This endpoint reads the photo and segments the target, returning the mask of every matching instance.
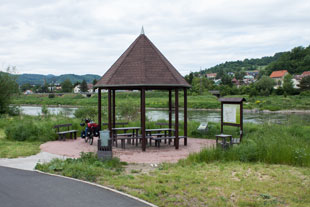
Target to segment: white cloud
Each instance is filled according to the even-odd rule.
[[[19,73],[36,73],[53,74],[74,73],[78,74],[93,73],[102,75],[135,39],[139,34],[142,25],[144,25],[146,34],[180,72],[184,75],[190,71],[194,71],[230,60],[234,60],[272,55],[276,52],[290,49],[296,46],[308,46],[310,41],[310,2],[306,0],[298,0],[294,1],[286,0],[226,0],[208,1],[200,0],[187,1],[183,0],[153,1],[134,0],[130,1],[108,1],[92,0],[88,1],[70,0],[66,1],[60,0],[50,1],[32,0],[8,1],[2,0],[0,6],[0,62],[1,66],[16,65]]]

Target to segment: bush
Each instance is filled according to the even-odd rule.
[[[96,177],[101,176],[107,177],[117,175],[123,170],[123,165],[127,164],[120,161],[117,157],[110,160],[102,161],[99,160],[94,153],[81,153],[81,157],[76,159],[68,159],[64,160],[56,159],[52,160],[50,163],[38,164],[36,165],[36,169],[47,172],[59,172],[63,175],[79,179],[95,182]]]
[[[85,119],[86,118],[95,119],[96,115],[97,117],[98,112],[96,107],[80,107],[82,108],[78,108],[74,113],[74,116],[77,118]]]
[[[48,97],[49,98],[55,98],[55,94],[51,93],[53,94],[49,94]]]
[[[310,91],[302,91],[300,94],[300,96],[310,96]]]

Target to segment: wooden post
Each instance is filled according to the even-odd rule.
[[[112,112],[113,116],[112,119],[113,117],[112,124],[113,128],[115,128],[116,119],[115,108],[116,105],[115,100],[115,90],[112,90],[112,102],[113,102],[112,106],[113,114]]]
[[[241,143],[244,132],[243,131],[243,100],[240,104],[240,143]]]
[[[102,89],[98,88],[98,121],[99,129],[100,131],[102,126],[101,113],[102,113],[101,110],[102,109],[101,102],[101,90]]]
[[[184,144],[186,147],[187,143],[187,90],[188,89],[184,88]]]
[[[141,126],[142,142],[142,151],[145,151],[146,149],[146,142],[145,125],[145,90],[143,87],[141,90],[141,94],[140,98],[141,102],[140,106],[141,122]]]
[[[178,96],[178,88],[176,88],[175,91],[175,149],[179,149],[179,134],[178,136],[179,132],[179,120],[178,107],[179,103]]]
[[[111,89],[108,89],[108,128],[110,132],[110,139],[112,139],[112,115],[111,111],[112,113],[111,106]]]
[[[221,134],[223,134],[223,102],[221,102]]]
[[[169,125],[168,125],[171,130],[172,126],[172,92],[170,88],[169,90],[169,101],[168,103],[169,107],[168,105],[169,109]],[[169,131],[169,136],[171,136],[171,131]]]

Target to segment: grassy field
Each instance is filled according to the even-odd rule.
[[[271,96],[265,97],[263,96],[251,97],[244,95],[247,101],[244,106],[245,109],[259,109],[264,110],[264,109],[273,111],[293,109],[304,110],[310,110],[310,97],[297,95],[295,96]],[[15,96],[13,103],[18,105],[25,104],[54,105],[88,106],[97,106],[97,95],[87,98],[79,94],[66,94],[60,95],[56,94],[55,98],[48,98],[48,95],[42,94],[34,94],[32,95],[23,95]],[[195,109],[215,109],[220,108],[220,103],[215,96],[208,94],[197,96],[188,96],[188,107]],[[168,92],[156,92],[150,91],[146,93],[146,107],[155,108],[168,108]],[[139,98],[140,94],[137,92],[120,92],[116,94],[116,102],[117,108],[128,104],[133,105],[139,105],[140,101]],[[107,93],[103,93],[103,100],[102,102],[103,106],[107,106]],[[183,100],[182,93],[180,93],[180,107],[183,107]]]
[[[309,168],[295,167],[283,165],[272,165],[260,163],[225,162],[201,163],[183,164],[187,162],[182,162],[175,164],[162,164],[157,168],[146,171],[144,170],[145,166],[137,165],[129,166],[114,159],[108,163],[101,162],[85,154],[82,158],[75,160],[70,159],[65,161],[59,160],[54,160],[50,163],[46,164],[38,164],[36,168],[43,171],[90,181],[114,188],[138,197],[160,206],[259,206],[310,206],[310,193],[307,189],[310,184],[310,172]],[[125,170],[130,167],[131,170]]]
[[[37,165],[37,169],[47,172],[54,173],[94,182],[111,187],[138,197],[160,206],[292,206],[310,206],[310,193],[308,189],[310,185],[310,126],[304,124],[298,120],[291,120],[284,125],[265,124],[259,125],[246,123],[243,143],[227,150],[219,148],[207,148],[198,153],[191,154],[187,159],[181,160],[175,164],[162,164],[155,168],[145,165],[121,163],[117,158],[107,163],[98,161],[94,156],[87,154],[76,160],[54,160],[50,163]],[[210,122],[210,129],[204,136],[213,139],[215,134],[219,132],[219,124]],[[225,133],[237,135],[237,130],[228,126]],[[192,130],[190,134],[195,134]]]
[[[39,145],[40,147],[41,142],[30,142],[16,141],[8,140],[5,138],[5,134],[3,129],[0,129],[0,158],[12,158],[28,156],[36,154],[40,151]]]

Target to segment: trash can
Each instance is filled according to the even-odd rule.
[[[111,159],[112,157],[112,143],[110,137],[110,131],[108,130],[103,130],[99,132],[98,146],[98,150],[97,155],[99,159],[104,160]]]

